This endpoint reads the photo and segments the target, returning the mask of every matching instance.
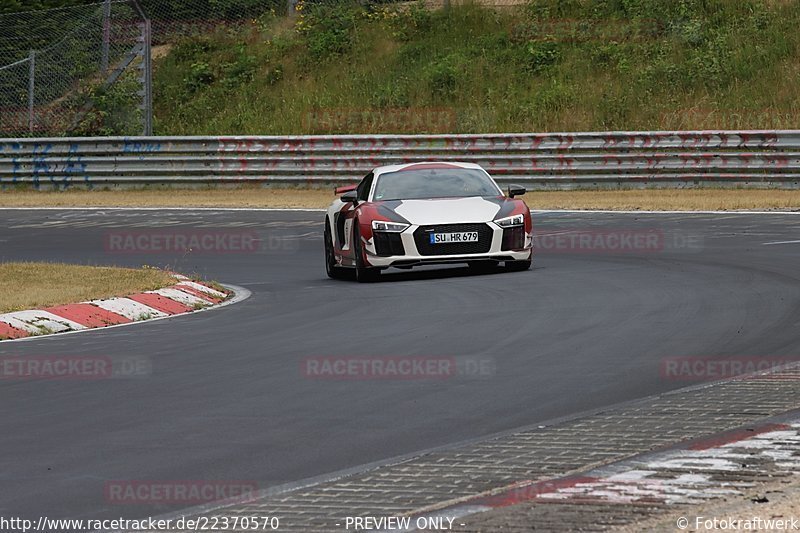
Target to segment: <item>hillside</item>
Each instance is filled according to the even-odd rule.
[[[157,134],[250,134],[553,131],[635,129],[798,128],[800,105],[800,3],[769,0],[535,0],[516,8],[493,9],[476,5],[457,5],[448,10],[429,10],[420,5],[363,7],[349,2],[306,4],[295,19],[267,13],[239,29],[221,27],[212,34],[178,40],[160,47],[155,76]]]

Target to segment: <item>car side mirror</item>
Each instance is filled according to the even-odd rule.
[[[524,195],[526,192],[526,188],[515,184],[510,184],[508,187],[508,197],[511,198]]]
[[[358,194],[356,190],[346,191],[340,198],[342,202],[349,203],[357,203],[357,194]]]

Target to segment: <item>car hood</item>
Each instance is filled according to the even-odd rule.
[[[492,221],[506,212],[510,214],[517,201],[499,197],[468,197],[464,198],[430,199],[414,200],[390,201],[384,202],[383,206],[391,210],[411,224],[422,225],[485,222]]]

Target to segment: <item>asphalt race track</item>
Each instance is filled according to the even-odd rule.
[[[529,272],[476,275],[461,267],[392,272],[370,286],[326,279],[323,263],[321,211],[0,210],[0,261],[39,260],[170,268],[250,289],[251,298],[219,310],[147,324],[0,344],[0,356],[101,356],[146,358],[152,366],[148,374],[119,379],[73,380],[0,380],[0,516],[82,518],[154,516],[175,509],[165,505],[117,505],[103,491],[109,480],[254,480],[265,488],[528,425],[697,383],[664,375],[664,361],[679,357],[750,357],[791,358],[800,354],[800,214],[675,214],[533,213],[543,244]],[[482,363],[481,369],[435,379],[321,379],[306,374],[305,359],[326,357],[452,358]],[[154,235],[214,235],[214,245],[186,252],[148,250]],[[595,247],[584,250],[568,239],[577,232],[590,236]],[[629,239],[633,249],[615,250],[615,238]],[[139,236],[135,250],[120,247],[132,235]],[[260,238],[257,251],[236,243]],[[634,235],[657,236],[645,246]]]

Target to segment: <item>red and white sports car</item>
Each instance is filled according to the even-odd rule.
[[[339,278],[349,269],[354,269],[357,281],[373,281],[381,270],[391,267],[406,268],[424,264],[465,263],[476,269],[492,268],[502,262],[511,270],[525,270],[530,268],[532,256],[532,222],[529,207],[516,197],[525,193],[525,188],[510,185],[506,196],[488,173],[478,165],[469,163],[426,162],[378,167],[364,177],[358,185],[337,188],[337,194],[343,193],[328,209],[325,222],[324,235],[326,271],[331,278]]]

